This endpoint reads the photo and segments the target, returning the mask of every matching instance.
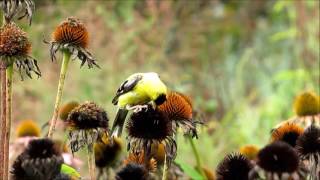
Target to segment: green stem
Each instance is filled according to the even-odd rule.
[[[95,158],[93,149],[93,145],[91,144],[92,145],[88,145],[88,165],[90,177],[90,180],[96,180],[95,173]]]
[[[162,180],[167,180],[167,175],[168,171],[167,173],[168,168],[167,161],[167,155],[165,154],[164,164],[163,169]]]
[[[191,145],[193,153],[195,157],[196,161],[196,167],[197,169],[205,179],[207,179],[202,167],[201,160],[198,152],[193,140],[191,136],[189,136],[187,137]]]
[[[8,86],[6,88],[7,92],[6,103],[7,109],[6,107],[7,113],[6,123],[5,132],[5,136],[4,147],[5,145],[4,154],[4,179],[8,179],[9,178],[8,174],[9,170],[8,165],[9,167],[9,148],[10,136],[12,117],[12,95],[13,69],[13,64],[9,66],[8,66],[6,70],[7,81],[6,85]]]
[[[63,51],[63,59],[61,67],[60,76],[59,81],[57,94],[54,109],[53,116],[50,123],[50,126],[48,134],[48,138],[52,138],[53,134],[55,130],[56,122],[58,117],[59,109],[61,101],[63,90],[65,79],[71,54],[69,52],[65,51]]]

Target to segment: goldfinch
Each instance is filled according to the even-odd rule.
[[[117,137],[121,136],[122,131],[123,127],[127,114],[129,110],[133,110],[137,112],[142,110],[148,108],[148,103],[151,103],[154,108],[159,105],[160,105],[166,101],[167,89],[166,85],[162,82],[158,74],[153,72],[149,72],[147,73],[136,73],[128,77],[120,86],[117,91],[115,96],[112,101],[114,105],[118,106],[117,114],[113,123],[113,126],[111,130],[113,137]]]

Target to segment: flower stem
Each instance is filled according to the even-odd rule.
[[[167,180],[167,175],[168,171],[167,173],[168,167],[167,160],[167,156],[165,153],[164,164],[163,169],[162,180]]]
[[[1,91],[1,104],[0,123],[0,146],[0,177],[4,177],[4,163],[5,165],[4,158],[5,160],[4,156],[5,152],[4,147],[5,147],[3,142],[5,141],[5,137],[6,119],[6,80],[6,66],[4,61],[0,60],[0,73]]]
[[[64,83],[70,59],[71,54],[67,51],[63,51],[63,59],[61,67],[60,76],[59,81],[57,94],[54,109],[53,116],[50,123],[50,126],[48,134],[48,138],[52,138],[53,134],[55,130],[56,122],[58,117],[59,109],[61,101],[63,91]]]
[[[205,174],[202,168],[202,166],[199,154],[193,140],[191,136],[189,136],[187,137],[191,145],[193,153],[195,157],[196,161],[196,167],[197,169],[205,179],[207,179]]]
[[[0,104],[0,142],[0,177],[4,177],[4,142],[3,144],[5,137],[5,132],[6,114],[6,73],[5,68],[6,70],[6,65],[4,61],[0,59],[0,87],[1,91],[0,96],[1,103]],[[0,25],[1,27],[4,21],[4,15],[2,15],[2,11],[0,11]]]
[[[88,165],[90,177],[90,180],[96,180],[95,175],[95,158],[93,149],[93,145],[91,144],[87,146],[88,150]]]
[[[13,73],[13,64],[11,64],[11,65],[7,67],[6,72],[7,81],[6,86],[7,93],[6,102],[6,111],[7,113],[5,131],[4,152],[4,179],[8,179],[9,175],[8,177],[9,167],[8,169],[9,163],[9,150],[10,134],[12,118],[12,91]]]

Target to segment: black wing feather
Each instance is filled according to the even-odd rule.
[[[120,86],[117,91],[115,96],[112,101],[112,102],[115,106],[118,102],[118,100],[119,96],[120,96],[132,90],[136,85],[142,78],[142,75],[138,75],[133,78],[129,80],[124,81]]]

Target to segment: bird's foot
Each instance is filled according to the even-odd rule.
[[[136,106],[129,107],[128,110],[133,110],[134,114],[135,113],[142,111],[142,110],[147,111],[148,109],[148,105],[134,105]]]

